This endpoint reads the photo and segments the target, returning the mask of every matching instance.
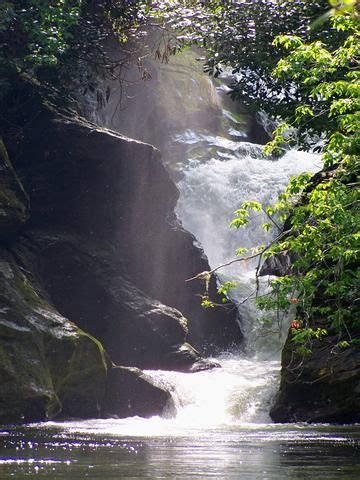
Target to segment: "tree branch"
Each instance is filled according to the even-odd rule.
[[[267,245],[259,252],[249,256],[240,258],[235,258],[212,269],[211,270],[202,272],[184,281],[188,282],[197,279],[204,280],[220,269],[238,262],[247,261],[259,257],[261,258],[264,253],[273,245],[290,233],[291,229],[283,232]]]

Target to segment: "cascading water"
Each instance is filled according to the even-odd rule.
[[[164,162],[175,174],[180,192],[176,213],[186,229],[193,233],[204,249],[212,269],[234,257],[238,247],[249,248],[268,243],[274,234],[265,232],[261,226],[265,219],[262,214],[254,214],[247,229],[236,230],[228,228],[234,212],[246,200],[257,200],[266,205],[274,201],[287,184],[290,177],[305,171],[313,171],[321,168],[317,156],[294,150],[289,151],[280,159],[272,160],[264,155],[262,146],[247,141],[249,125],[254,123],[235,102],[229,101],[225,78],[216,86],[207,80],[205,91],[202,81],[207,78],[197,71],[173,91],[173,97],[182,98],[186,89],[186,102],[182,102],[179,115],[171,106],[163,105],[164,111],[171,110],[172,134],[163,133],[161,141]],[[248,423],[266,423],[270,421],[269,412],[271,400],[278,387],[280,365],[279,358],[284,337],[279,331],[266,336],[258,320],[260,315],[252,300],[242,303],[244,299],[252,295],[256,289],[255,278],[256,261],[240,263],[236,263],[218,272],[220,280],[235,280],[239,284],[231,293],[231,298],[239,307],[242,328],[247,344],[247,355],[228,353],[217,359],[222,367],[211,371],[187,374],[176,372],[159,371],[147,372],[170,388],[176,408],[176,418],[160,420],[161,428],[205,427]],[[259,117],[264,130],[271,129],[271,121],[262,113]],[[209,108],[217,120],[213,123],[205,120],[209,114]],[[196,116],[192,111],[192,105],[198,105]],[[256,132],[251,133],[250,138],[260,137]],[[169,89],[171,85],[165,77],[165,84]],[[288,323],[284,322],[282,327],[286,332]],[[260,281],[265,289],[267,279]],[[185,87],[191,82],[191,88]]]
[[[293,150],[277,160],[270,160],[263,155],[262,147],[254,144],[234,142],[226,138],[188,131],[183,135],[178,135],[175,141],[187,143],[191,147],[189,159],[183,171],[183,178],[179,183],[180,195],[177,212],[185,227],[195,235],[202,245],[212,268],[227,262],[239,246],[249,248],[271,241],[271,233],[267,233],[261,228],[265,218],[260,214],[254,215],[248,227],[238,231],[230,230],[229,224],[235,211],[243,201],[256,199],[265,205],[274,201],[287,184],[291,176],[306,171],[313,171],[319,168],[317,156]],[[160,375],[175,385],[174,395],[177,408],[177,420],[184,425],[198,425],[207,426],[215,424],[264,423],[271,421],[268,414],[271,399],[277,388],[280,364],[279,359],[281,344],[275,334],[262,338],[260,333],[261,329],[257,323],[260,314],[252,300],[238,306],[246,335],[252,343],[250,350],[252,354],[246,357],[233,354],[220,358],[221,369],[193,374],[164,373]],[[232,296],[235,302],[241,302],[255,290],[255,262],[248,262],[244,264],[236,263],[223,269],[219,276],[221,280],[236,280],[239,284]],[[195,146],[197,154],[202,150],[201,158],[190,158]],[[206,151],[210,153],[206,159]]]
[[[261,145],[234,142],[229,139],[188,131],[176,137],[176,141],[186,143],[191,147],[189,159],[183,171],[183,179],[179,182],[180,196],[176,212],[186,228],[193,233],[201,243],[213,268],[233,258],[235,250],[240,246],[250,248],[271,241],[271,233],[267,233],[261,228],[265,218],[260,214],[254,215],[248,227],[238,231],[231,230],[229,226],[233,213],[243,201],[256,199],[264,204],[273,202],[286,185],[291,176],[306,171],[312,171],[318,168],[318,156],[292,150],[279,160],[270,160],[263,155]],[[266,423],[270,422],[269,411],[271,400],[278,387],[281,343],[276,335],[261,337],[261,327],[257,322],[260,314],[251,300],[238,307],[248,341],[252,344],[248,355],[231,353],[218,358],[222,368],[210,371],[187,374],[172,372],[150,372],[153,376],[173,386],[173,392],[177,413],[174,425],[186,427],[211,427],[215,425],[225,425],[251,423]],[[221,280],[235,280],[240,283],[232,295],[235,302],[241,303],[255,288],[255,262],[249,262],[244,265],[236,263],[223,270],[220,275]],[[202,154],[200,159],[190,158],[195,146],[198,158],[200,149]],[[210,153],[206,159],[206,151]]]
[[[249,224],[240,230],[231,229],[229,225],[234,215],[234,211],[246,200],[257,200],[265,206],[276,201],[278,194],[284,190],[291,176],[304,172],[309,172],[320,168],[318,156],[290,149],[281,159],[272,160],[264,156],[262,147],[257,144],[232,142],[225,138],[208,136],[207,141],[209,146],[216,146],[209,156],[200,160],[190,159],[184,171],[184,176],[179,185],[181,193],[177,209],[178,213],[185,227],[194,234],[203,246],[212,268],[222,265],[235,257],[235,251],[240,247],[250,248],[268,244],[278,232],[265,232],[262,225],[267,219],[264,213],[252,214]],[[237,303],[242,320],[242,327],[247,338],[249,350],[262,356],[278,358],[282,343],[282,337],[277,341],[276,335],[261,337],[260,313],[256,308],[253,300],[244,301],[249,297],[253,297],[256,290],[256,278],[255,271],[258,259],[244,262],[237,262],[219,270],[218,274],[220,281],[231,280],[238,282],[237,288],[230,292],[233,300]],[[188,133],[183,137],[177,140],[187,142],[189,138],[195,138]],[[267,279],[259,279],[265,291]],[[287,330],[287,325],[284,321],[283,329]],[[280,328],[278,337],[283,333]]]
[[[175,427],[185,429],[208,429],[214,427],[225,426],[248,423],[269,423],[270,419],[269,415],[270,399],[276,390],[279,365],[278,361],[259,362],[255,364],[253,360],[236,355],[226,353],[216,359],[222,367],[213,370],[187,374],[176,372],[150,372],[158,378],[162,379],[165,383],[174,385],[173,397],[176,409],[176,417],[171,421]]]

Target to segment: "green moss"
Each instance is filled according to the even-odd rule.
[[[98,413],[98,408],[104,394],[106,374],[107,368],[105,360],[104,350],[101,344],[92,337],[79,330],[76,334],[71,337],[64,338],[59,342],[51,342],[48,347],[47,352],[47,356],[55,390],[62,404],[62,414],[69,416],[96,416]]]
[[[42,296],[36,284],[19,269],[11,255],[0,248],[0,302],[2,310],[0,321],[0,423],[30,421],[54,418],[61,412],[65,415],[86,417],[96,415],[99,403],[103,395],[106,376],[106,366],[104,350],[100,342],[85,333],[59,314]]]
[[[25,223],[28,217],[28,199],[21,183],[10,161],[3,141],[0,136],[0,236],[4,239],[10,237],[16,233],[21,226],[21,225]]]

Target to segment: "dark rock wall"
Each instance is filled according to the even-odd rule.
[[[344,349],[336,347],[337,339],[331,336],[313,343],[311,354],[304,357],[294,352],[294,346],[291,342],[292,337],[290,332],[282,354],[282,369],[280,390],[275,403],[271,411],[271,416],[275,422],[314,422],[351,423],[360,421],[360,350],[355,346]]]
[[[297,349],[298,345],[293,342],[292,328],[290,328],[286,342],[283,349],[281,363],[282,367],[280,388],[270,413],[272,419],[276,422],[312,422],[351,423],[360,421],[360,351],[356,344],[343,349],[338,345],[339,335],[329,329],[328,321],[319,318],[316,322],[312,322],[311,329],[328,328],[329,334],[320,340],[312,340],[309,354],[300,354]],[[295,256],[290,253],[285,255],[278,254],[266,260],[259,275],[272,275],[281,276],[290,274]],[[298,318],[304,317],[299,307],[297,314]],[[321,304],[321,295],[317,301]],[[355,338],[357,332],[353,332]]]
[[[18,133],[15,138],[11,130],[2,129],[0,181],[0,280],[1,284],[0,305],[0,422],[29,421],[62,416],[90,417],[107,413],[125,415],[122,403],[111,409],[103,401],[105,387],[109,399],[113,383],[113,363],[146,368],[165,368],[185,370],[210,367],[188,341],[204,352],[209,343],[221,348],[240,342],[241,336],[234,313],[202,311],[196,296],[198,286],[184,280],[209,267],[201,249],[194,246],[194,238],[177,223],[173,211],[178,195],[177,189],[162,165],[158,151],[150,146],[97,127],[44,101],[32,84],[22,83],[17,88],[16,106],[10,99],[8,114]],[[139,407],[139,414],[159,413],[167,397],[163,392],[153,392],[152,398],[158,398],[159,402]],[[122,375],[121,386],[130,375],[129,388],[135,381],[136,390],[149,382],[146,378],[132,372]],[[109,356],[106,365],[104,348],[98,340],[102,342]],[[118,392],[119,398],[127,398],[127,394]],[[138,399],[132,397],[132,403],[139,406]]]
[[[74,232],[84,239],[92,239],[97,245],[94,250],[107,252],[108,265],[114,264],[112,279],[118,276],[128,278],[147,295],[181,311],[188,318],[189,340],[202,352],[227,348],[240,342],[242,337],[237,323],[235,310],[215,309],[207,310],[201,309],[199,295],[204,287],[197,282],[185,282],[201,271],[210,269],[203,251],[194,244],[195,238],[181,227],[173,213],[178,197],[178,190],[161,163],[159,152],[149,145],[131,140],[113,132],[99,128],[82,120],[76,121],[60,117],[45,108],[25,131],[24,152],[18,159],[17,166],[31,199],[32,214],[26,231],[55,225],[59,232]],[[63,282],[60,270],[52,269],[53,262],[51,254],[47,253],[42,260],[43,269],[51,278],[50,286]],[[86,300],[71,315],[68,297],[59,298],[58,290],[49,293],[57,300],[59,308],[72,318],[78,318],[78,310],[88,311]],[[73,281],[73,294],[75,299],[83,298],[84,282]],[[213,298],[220,303],[214,279],[211,286]],[[109,305],[105,299],[97,304],[105,310]],[[105,280],[101,295],[106,297],[106,284]],[[89,288],[88,296],[93,296],[94,289]]]

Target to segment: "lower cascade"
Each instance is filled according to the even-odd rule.
[[[257,321],[260,314],[251,300],[239,306],[239,312],[247,340],[246,352],[226,352],[215,359],[221,367],[193,373],[155,370],[146,371],[156,382],[164,385],[171,392],[173,404],[166,409],[163,418],[124,420],[118,420],[112,425],[105,420],[106,429],[117,431],[120,425],[128,432],[139,434],[150,431],[157,434],[192,431],[224,426],[271,423],[269,412],[272,400],[278,388],[280,367],[280,352],[284,339],[274,335],[262,337],[261,326]],[[250,247],[271,241],[271,233],[265,233],[261,226],[264,219],[262,215],[257,215],[248,228],[233,232],[229,227],[232,212],[244,201],[257,198],[265,204],[272,202],[283,189],[291,176],[304,171],[313,171],[319,168],[318,155],[291,150],[281,160],[271,160],[263,158],[261,146],[253,144],[239,144],[220,137],[206,137],[206,144],[201,136],[203,152],[216,142],[219,148],[207,161],[189,159],[183,171],[183,177],[179,183],[180,197],[177,208],[177,213],[185,227],[194,234],[201,243],[213,268],[229,260],[238,246]],[[232,297],[235,303],[240,302],[254,289],[256,262],[240,267],[239,262],[221,271],[220,278],[236,280],[240,283]],[[189,137],[193,145],[196,133],[182,137],[185,143]],[[282,329],[287,332],[289,321],[286,317]]]
[[[67,422],[63,424],[66,428],[76,432],[105,432],[109,434],[134,435],[191,435],[215,429],[237,426],[249,426],[253,424],[270,424],[269,411],[271,400],[278,386],[279,360],[259,361],[246,358],[236,354],[225,353],[217,358],[220,368],[192,373],[186,373],[171,371],[147,370],[146,374],[151,375],[156,382],[165,386],[171,391],[173,404],[166,407],[162,417],[157,416],[147,419],[136,417],[130,417],[123,419],[92,420],[77,422]],[[49,422],[49,426],[57,424]]]
[[[174,372],[150,372],[156,378],[173,387],[173,398],[176,410],[176,417],[172,420],[174,427],[187,428],[205,428],[250,423],[270,423],[269,407],[272,396],[276,391],[279,368],[279,361],[267,361],[257,362],[253,360],[244,358],[234,354],[225,354],[217,358],[221,368],[189,374]]]
[[[264,205],[273,202],[286,185],[291,176],[306,171],[313,171],[319,168],[318,155],[291,150],[279,160],[264,159],[260,145],[233,142],[221,137],[207,137],[201,136],[203,151],[215,144],[217,149],[208,160],[195,160],[190,158],[183,172],[183,178],[179,183],[180,195],[177,212],[185,227],[194,234],[201,243],[209,259],[210,267],[214,268],[234,257],[234,252],[239,246],[249,248],[271,241],[271,233],[265,233],[261,226],[265,219],[261,214],[253,218],[248,228],[236,232],[229,228],[232,214],[243,201],[258,198]],[[186,374],[175,372],[147,372],[170,387],[176,409],[174,427],[191,428],[203,428],[224,425],[271,422],[269,414],[272,399],[278,388],[280,365],[280,354],[285,335],[262,335],[258,320],[260,313],[251,299],[238,307],[247,341],[246,353],[229,353],[217,358],[221,368],[209,371]],[[219,280],[234,280],[240,282],[231,299],[239,303],[254,290],[256,261],[242,266],[238,262],[220,271]],[[196,133],[187,132],[182,141],[190,139],[193,146]],[[289,318],[285,318],[282,327],[285,333],[288,328]]]
[[[273,202],[286,185],[291,175],[319,168],[318,155],[292,150],[278,161],[263,158],[261,146],[250,144],[236,144],[220,137],[208,137],[208,145],[218,144],[218,151],[206,161],[189,160],[179,184],[181,195],[178,203],[177,212],[184,225],[202,243],[212,269],[228,261],[239,246],[248,248],[271,241],[271,234],[265,233],[261,226],[264,219],[263,215],[257,215],[246,229],[234,232],[229,227],[232,212],[244,201],[257,198],[264,204]],[[175,425],[185,427],[205,427],[225,424],[270,423],[269,411],[272,399],[278,388],[280,365],[279,359],[284,337],[272,335],[262,337],[261,327],[257,321],[260,313],[250,299],[238,308],[248,342],[247,353],[225,354],[217,358],[222,368],[209,371],[187,374],[172,372],[150,372],[157,378],[170,385],[176,409]],[[239,285],[232,296],[233,300],[240,303],[254,289],[256,262],[241,265],[237,263],[220,271],[220,279],[238,281]],[[285,318],[281,328],[286,332],[288,328],[289,318]],[[185,138],[197,138],[193,133]]]

